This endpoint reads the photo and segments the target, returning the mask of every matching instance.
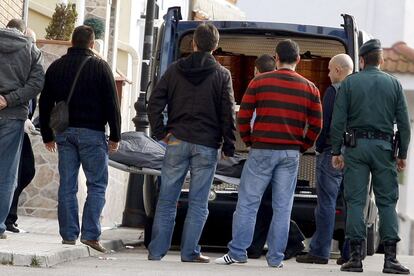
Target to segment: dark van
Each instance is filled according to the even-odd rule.
[[[364,33],[359,31],[353,17],[347,14],[342,15],[344,22],[339,28],[294,24],[274,23],[239,21],[215,21],[211,22],[217,27],[220,33],[219,48],[213,54],[220,63],[231,71],[236,104],[240,104],[244,92],[249,82],[254,76],[254,61],[259,55],[267,53],[273,56],[276,44],[283,39],[290,38],[297,42],[301,50],[301,60],[297,67],[296,71],[313,82],[320,89],[322,99],[324,90],[331,84],[328,75],[328,63],[331,57],[340,53],[346,53],[352,57],[355,65],[355,71],[359,70],[358,50],[360,45],[370,38]],[[181,21],[180,7],[169,8],[162,25],[158,30],[156,46],[151,64],[151,83],[147,92],[147,100],[151,92],[151,89],[170,64],[180,58],[190,54],[192,50],[191,43],[194,30],[200,22],[194,21]],[[220,181],[215,181],[211,189],[209,205],[209,215],[199,244],[211,246],[225,246],[231,239],[232,216],[237,202],[237,186]],[[306,237],[311,237],[315,229],[314,211],[317,200],[315,184],[315,153],[311,150],[301,156],[298,178],[292,214],[292,219],[296,221]],[[366,218],[368,235],[367,242],[367,255],[374,254],[379,244],[377,210],[373,200],[369,195],[366,207]],[[149,222],[145,230],[145,244],[149,243],[157,195],[156,178],[144,183],[144,200],[145,210]],[[180,244],[182,228],[187,208],[188,185],[184,184],[178,206],[173,244]],[[342,195],[339,195],[337,205],[334,238],[341,244],[344,238],[345,219],[346,211]],[[236,149],[241,155],[246,154],[246,149],[238,136]]]

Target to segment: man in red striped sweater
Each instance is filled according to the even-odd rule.
[[[297,176],[300,154],[313,145],[322,127],[322,112],[319,92],[314,84],[294,71],[300,59],[298,46],[294,41],[287,39],[279,42],[276,48],[276,63],[278,70],[258,75],[251,81],[243,98],[238,116],[241,137],[247,146],[252,146],[242,173],[236,210],[233,216],[233,239],[228,245],[229,253],[214,261],[219,264],[246,263],[247,259],[246,249],[251,244],[253,235],[257,212],[263,194],[270,182],[272,186],[272,198],[273,216],[267,239],[269,249],[266,257],[269,266],[281,268],[288,237],[289,224]],[[249,124],[255,109],[257,116],[252,130]]]

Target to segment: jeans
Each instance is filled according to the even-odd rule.
[[[170,246],[175,222],[177,202],[178,201],[183,183],[189,168],[191,175],[189,193],[188,197],[189,205],[184,223],[181,244],[181,259],[185,261],[189,261],[193,260],[199,256],[201,248],[198,244],[204,225],[208,215],[208,197],[215,171],[218,155],[218,150],[213,148],[186,142],[171,136],[169,140],[165,156],[161,173],[161,184],[159,198],[157,203],[152,232],[152,239],[148,247],[149,253],[148,258],[152,260],[159,260],[165,256]]]
[[[292,205],[293,205],[294,193],[297,180],[297,176],[299,160],[299,151],[295,150],[278,150],[256,149],[252,148],[250,152],[242,173],[239,190],[236,210],[233,216],[232,235],[232,240],[228,245],[229,251],[229,255],[234,259],[242,262],[247,260],[246,248],[251,244],[256,221],[256,217],[262,196],[270,182],[272,186],[272,203],[273,213],[272,220],[267,238],[269,249],[266,256],[269,266],[276,266],[280,264],[284,257],[284,252],[287,244]]]
[[[316,174],[317,180],[316,187],[318,199],[317,202],[317,206],[315,210],[316,230],[312,238],[310,245],[310,254],[322,258],[329,259],[330,255],[330,251],[335,221],[336,203],[341,184],[343,178],[343,174],[341,170],[338,170],[332,167],[332,155],[328,149],[317,156],[317,165]]]
[[[24,121],[22,120],[6,119],[0,118],[0,234],[6,230],[5,221],[8,215],[13,196],[14,191],[17,185],[19,163],[22,145],[22,141],[24,130]]]
[[[261,256],[267,237],[272,218],[273,212],[272,208],[268,202],[271,202],[272,194],[271,189],[272,191],[270,184],[267,189],[266,189],[262,198],[260,206],[258,210],[254,233],[253,239],[251,244],[247,251],[249,256]],[[290,222],[288,239],[287,246],[285,251],[285,255],[290,250],[295,250],[305,239],[305,237],[295,222],[292,219]]]
[[[33,179],[35,175],[35,163],[34,156],[31,143],[29,136],[25,133],[23,137],[21,155],[19,163],[19,167],[18,176],[17,186],[14,192],[13,199],[10,208],[9,213],[5,222],[6,226],[15,224],[18,218],[17,213],[19,199],[20,195],[25,188],[30,184]]]
[[[108,148],[104,132],[83,128],[70,128],[60,134],[56,135],[56,140],[59,156],[59,164],[60,184],[58,192],[58,218],[61,237],[65,240],[76,240],[81,232],[81,239],[86,240],[99,240],[101,232],[100,221],[100,216],[105,203],[105,193],[108,181]],[[86,177],[87,197],[83,210],[82,221],[82,227],[79,231],[78,204],[77,195],[78,187],[78,175],[81,164]]]

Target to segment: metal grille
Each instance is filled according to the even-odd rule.
[[[0,0],[0,27],[5,27],[10,20],[16,18],[23,19],[24,15],[24,9],[26,0]]]
[[[306,181],[309,185],[309,187],[314,188],[316,187],[316,156],[312,154],[313,155],[304,155],[300,156],[298,178],[300,180]]]

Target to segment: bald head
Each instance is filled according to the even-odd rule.
[[[341,82],[344,78],[353,72],[353,62],[350,56],[346,54],[338,54],[331,58],[330,62],[329,63],[329,76],[331,80],[332,84]]]

